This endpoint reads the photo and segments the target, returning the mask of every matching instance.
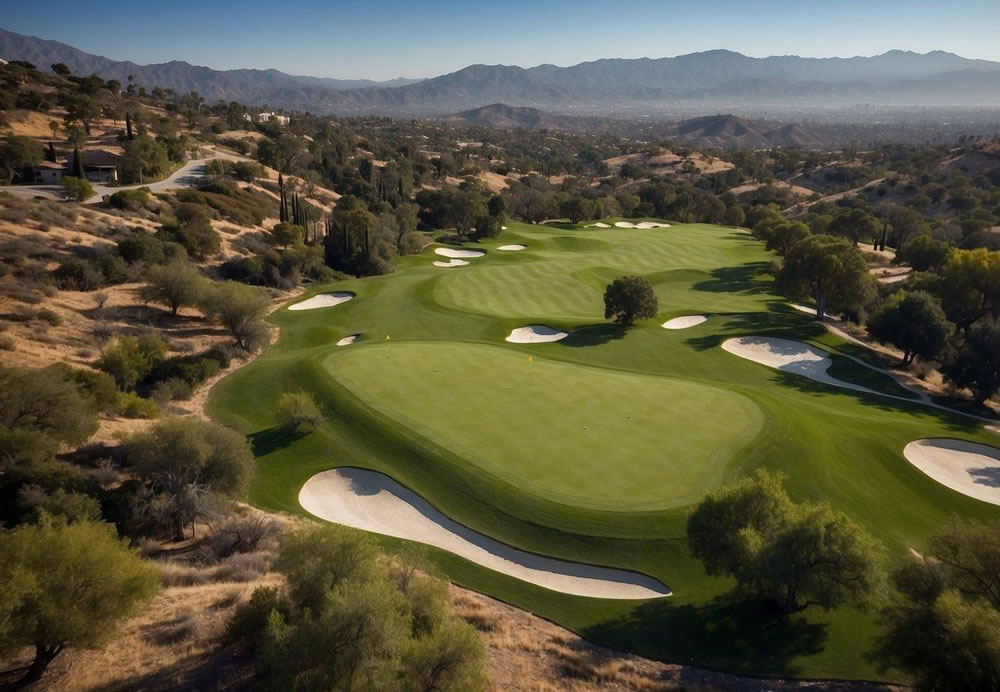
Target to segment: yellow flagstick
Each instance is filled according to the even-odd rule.
[[[387,334],[385,338],[386,343],[390,342],[391,340],[389,335]],[[388,349],[387,348],[386,354],[387,352],[387,360],[391,359],[390,358],[390,353]]]
[[[532,374],[532,370],[533,356],[529,355],[528,357],[529,375],[529,386],[531,386],[533,377]]]

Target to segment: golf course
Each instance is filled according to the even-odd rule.
[[[534,612],[603,645],[657,659],[747,675],[836,679],[901,680],[899,672],[883,669],[873,655],[880,629],[877,614],[845,606],[829,612],[816,608],[777,618],[763,604],[736,591],[730,578],[709,577],[686,543],[686,517],[703,495],[758,469],[781,472],[793,500],[830,502],[884,544],[890,566],[898,563],[952,517],[990,521],[1000,519],[1000,505],[948,487],[903,455],[908,444],[925,439],[961,440],[986,459],[1000,440],[980,419],[931,404],[886,374],[876,353],[832,333],[775,291],[768,268],[773,256],[745,230],[701,224],[606,219],[595,222],[538,226],[509,221],[500,238],[461,246],[431,244],[418,254],[398,258],[392,274],[319,286],[269,316],[281,336],[262,356],[217,383],[207,406],[211,416],[250,435],[257,462],[249,501],[261,508],[332,520],[375,532],[391,551],[415,540],[438,572],[455,582]],[[604,319],[604,287],[625,274],[642,276],[654,286],[659,315],[626,328]],[[314,396],[325,418],[314,432],[295,432],[279,425],[273,409],[281,394],[302,390]]]

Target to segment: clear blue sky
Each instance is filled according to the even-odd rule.
[[[144,64],[178,59],[219,69],[244,67],[275,68],[291,73],[346,78],[424,77],[447,73],[473,63],[531,65],[546,63],[568,65],[604,57],[662,57],[723,47],[753,56],[792,54],[821,57],[877,54],[893,48],[924,52],[939,49],[970,57],[1000,60],[1000,0],[561,0],[355,0],[267,0],[0,0],[0,28],[57,40],[94,53]]]

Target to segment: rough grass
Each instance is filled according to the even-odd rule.
[[[490,252],[458,270],[434,268],[430,251],[401,259],[393,275],[318,287],[316,291],[351,290],[358,297],[338,307],[304,312],[278,311],[271,320],[283,329],[280,341],[261,358],[220,382],[210,395],[210,413],[252,435],[258,460],[251,500],[265,508],[301,512],[296,497],[303,482],[315,473],[342,464],[379,470],[417,491],[454,519],[512,545],[554,556],[637,570],[655,576],[673,589],[673,597],[643,603],[611,602],[555,594],[478,567],[442,551],[428,550],[438,568],[453,580],[531,610],[597,642],[650,657],[748,674],[826,678],[899,679],[870,656],[879,628],[876,615],[844,607],[831,613],[812,610],[784,620],[773,618],[762,604],[737,597],[729,580],[707,577],[685,542],[686,505],[654,510],[624,501],[605,509],[530,490],[522,470],[547,463],[529,454],[500,456],[496,442],[504,428],[512,446],[558,429],[567,453],[556,461],[567,469],[600,467],[602,456],[589,457],[559,422],[600,410],[599,396],[577,382],[580,371],[634,378],[639,390],[649,381],[678,380],[692,387],[721,389],[752,401],[764,421],[756,437],[731,452],[701,489],[738,477],[760,466],[785,473],[790,494],[797,500],[825,500],[866,527],[887,546],[891,561],[900,560],[952,515],[983,520],[1000,519],[1000,510],[942,487],[905,462],[901,449],[914,438],[944,436],[996,444],[996,439],[970,419],[907,402],[830,387],[741,359],[718,348],[725,339],[745,335],[767,335],[809,341],[835,353],[855,355],[857,349],[786,306],[757,271],[771,260],[761,246],[729,228],[679,225],[663,230],[540,228],[509,223],[511,230],[483,249],[517,241],[529,247],[521,253]],[[636,443],[637,459],[662,463],[656,486],[667,496],[673,483],[692,483],[669,456],[710,428],[721,438],[742,422],[695,399],[689,404],[704,421],[675,418],[687,400],[667,395],[644,402],[653,423],[679,442],[664,447],[661,460]],[[600,283],[618,272],[648,274],[661,292],[659,317],[623,332],[600,321]],[[480,410],[479,434],[494,431],[490,464],[522,469],[519,478],[483,472],[482,461],[442,437],[463,412],[449,402],[449,387],[474,391],[469,406],[498,402]],[[325,408],[328,420],[313,435],[290,435],[277,428],[272,405],[283,391],[309,390]],[[565,400],[537,407],[529,388],[511,395],[512,377],[503,363],[526,363],[529,353],[538,369],[562,374]],[[373,364],[363,386],[397,382],[400,392],[358,392],[336,367],[343,358],[380,364],[396,378],[380,378]],[[510,329],[532,322],[548,323],[574,333],[558,344],[514,345],[503,342]],[[683,313],[711,314],[708,323],[674,333],[659,327],[664,318]],[[620,451],[607,463],[607,473],[638,477],[628,465],[631,436],[617,434]],[[894,387],[891,380],[850,361],[842,363],[844,379],[863,378],[877,389]],[[450,364],[468,353],[484,354],[481,374]],[[413,360],[413,342],[433,342],[441,357]],[[353,332],[364,336],[339,354],[334,342]],[[429,412],[440,410],[440,421],[404,402],[413,394]],[[482,456],[472,437],[459,441]]]

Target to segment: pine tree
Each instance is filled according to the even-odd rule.
[[[129,141],[133,141],[134,137],[131,118],[130,113],[126,110],[126,129],[127,137]]]
[[[50,141],[48,145],[48,150],[46,155],[46,159],[50,162],[56,162],[56,154],[53,143]]]
[[[75,147],[74,150],[71,170],[72,172],[72,176],[81,179],[85,179],[85,173],[82,154],[79,147]]]

